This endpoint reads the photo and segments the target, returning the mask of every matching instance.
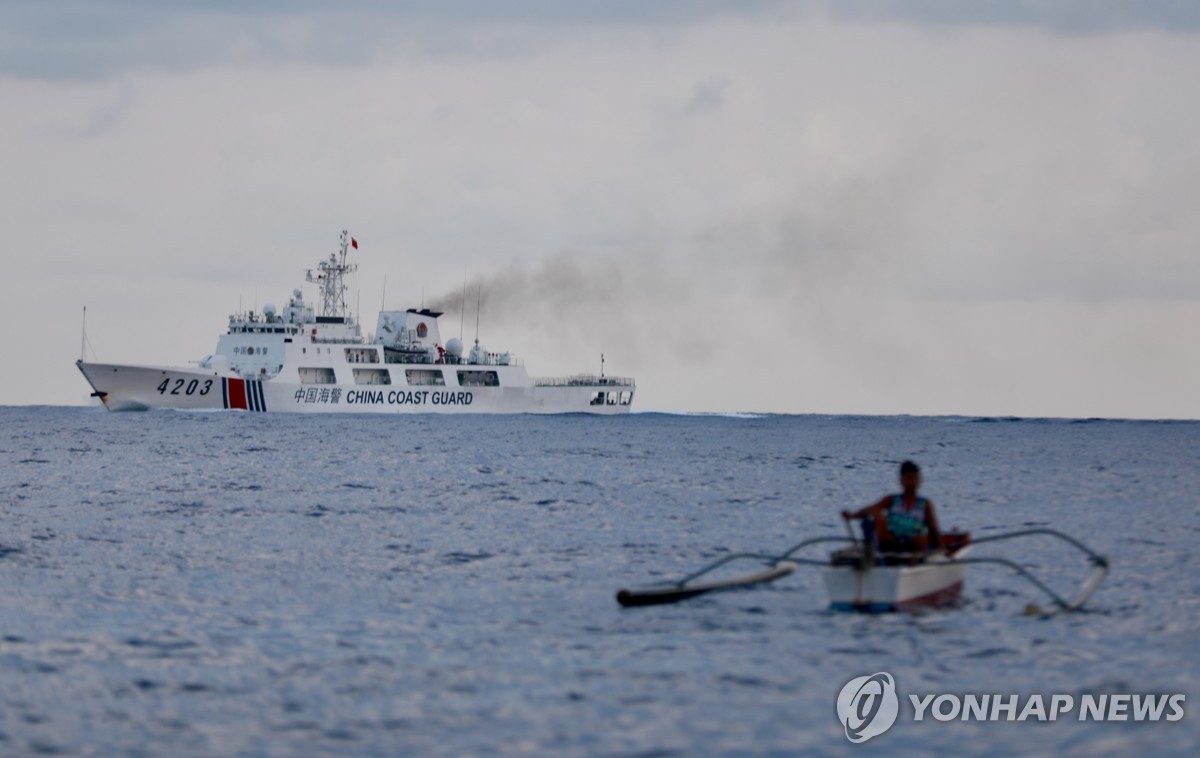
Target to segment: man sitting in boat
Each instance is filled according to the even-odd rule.
[[[917,494],[921,483],[920,468],[911,461],[904,461],[900,468],[901,493],[884,497],[876,503],[854,512],[842,511],[841,516],[847,520],[870,518],[873,522],[881,551],[886,552],[904,552],[923,553],[941,544],[941,536],[932,502]]]

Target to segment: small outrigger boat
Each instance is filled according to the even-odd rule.
[[[855,546],[836,551],[822,574],[832,609],[882,612],[949,605],[959,601],[964,585],[966,569],[965,559],[972,547],[965,543],[920,556],[904,553],[882,553],[864,563],[863,551]]]
[[[1108,573],[1108,560],[1068,535],[1049,529],[1030,529],[971,540],[969,533],[944,534],[941,547],[923,554],[882,552],[876,549],[870,521],[864,522],[864,538],[831,536],[805,540],[779,555],[743,553],[726,556],[679,580],[634,590],[622,589],[617,594],[617,602],[626,607],[670,603],[714,591],[756,585],[772,581],[793,573],[799,565],[820,566],[833,611],[889,612],[954,604],[961,596],[968,564],[995,564],[1009,567],[1051,598],[1058,611],[1075,611],[1082,607]],[[1073,598],[1063,598],[1020,564],[999,556],[972,557],[972,548],[987,543],[1038,535],[1054,537],[1085,553],[1092,567]],[[764,561],[768,568],[745,576],[705,582],[696,581],[731,562],[746,559]],[[797,553],[814,544],[851,543],[833,552],[828,560],[799,557]],[[1047,612],[1032,604],[1026,608],[1040,615]]]

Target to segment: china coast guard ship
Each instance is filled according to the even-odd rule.
[[[281,313],[268,303],[260,311],[230,315],[227,333],[220,337],[215,351],[191,368],[104,364],[79,360],[76,364],[108,410],[141,410],[151,408],[204,409],[313,413],[348,412],[401,413],[628,413],[635,393],[634,379],[592,375],[531,379],[521,362],[506,352],[488,352],[476,341],[464,357],[461,339],[440,340],[438,312],[423,308],[380,312],[373,338],[364,338],[359,322],[347,309],[345,276],[358,268],[346,260],[351,237],[343,230],[339,251],[308,272],[305,280],[318,286],[321,310],[317,314],[297,288]]]

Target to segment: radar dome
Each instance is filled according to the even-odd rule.
[[[458,338],[451,338],[446,342],[445,349],[447,354],[453,357],[461,357],[463,346],[461,340]]]
[[[263,314],[269,318],[275,317],[276,313],[276,307],[272,304],[268,303],[263,306],[262,310]]]

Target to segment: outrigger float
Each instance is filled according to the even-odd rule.
[[[800,565],[823,566],[822,576],[830,599],[830,609],[841,611],[886,612],[945,606],[955,603],[961,596],[968,564],[992,564],[1008,567],[1046,594],[1056,606],[1052,612],[1071,612],[1080,609],[1108,574],[1109,560],[1068,535],[1051,529],[1037,528],[972,539],[969,533],[950,533],[942,536],[943,546],[925,554],[880,552],[874,547],[873,530],[864,524],[864,540],[851,535],[817,537],[803,541],[780,554],[741,553],[728,555],[676,581],[634,589],[621,589],[616,596],[618,603],[627,607],[672,603],[710,592],[763,584],[792,574]],[[1003,557],[971,556],[974,546],[1032,536],[1051,536],[1083,552],[1091,567],[1073,598],[1063,598],[1022,565]],[[701,580],[720,568],[741,559],[765,562],[766,568],[749,575],[706,582]],[[801,551],[817,544],[843,543],[826,561],[798,556]],[[1026,610],[1041,615],[1049,613],[1032,604]]]

